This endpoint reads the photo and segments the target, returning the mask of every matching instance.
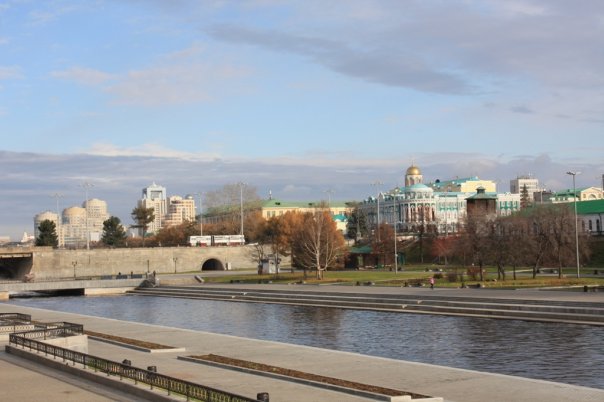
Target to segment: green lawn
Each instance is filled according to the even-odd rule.
[[[348,270],[326,271],[323,280],[317,280],[315,271],[309,271],[305,279],[302,272],[265,275],[254,274],[237,276],[211,277],[205,278],[206,282],[221,283],[230,283],[234,282],[241,283],[292,283],[303,282],[309,284],[332,284],[337,283],[349,285],[364,285],[370,283],[383,286],[399,286],[412,285],[416,283],[427,283],[428,278],[434,275],[436,279],[436,286],[456,288],[462,286],[461,281],[449,282],[446,272],[433,272],[428,270],[436,267],[409,267],[397,273],[389,270],[366,270],[362,271]],[[597,285],[604,286],[604,275],[594,278],[575,278],[575,271],[571,268],[563,270],[564,278],[558,280],[557,275],[537,275],[537,279],[532,279],[529,268],[517,269],[517,279],[513,280],[512,270],[506,270],[506,281],[497,280],[496,268],[488,267],[485,276],[485,281],[481,282],[481,286],[493,288],[543,287]],[[465,269],[458,268],[459,273],[464,272],[464,285],[474,285],[480,283],[465,274]],[[593,270],[583,269],[582,274],[593,273]]]

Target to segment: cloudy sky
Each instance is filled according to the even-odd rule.
[[[600,185],[604,164],[604,2],[597,0],[448,0],[240,0],[171,1],[115,0],[68,1],[0,0],[0,234],[15,238],[33,230],[33,215],[57,208],[52,194],[61,193],[60,208],[83,202],[82,182],[93,183],[90,196],[108,200],[110,211],[126,223],[143,187],[154,181],[167,187],[170,195],[214,190],[225,184],[242,181],[257,188],[260,195],[290,200],[327,199],[326,190],[333,189],[332,199],[359,200],[376,190],[370,183],[382,180],[384,189],[400,184],[404,170],[414,161],[423,169],[426,181],[473,175],[498,181],[501,192],[509,190],[509,180],[518,174],[533,173],[552,190],[571,187],[567,169],[581,170],[577,185]]]

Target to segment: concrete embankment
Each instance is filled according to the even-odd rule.
[[[140,367],[155,365],[161,373],[200,383],[246,396],[255,396],[259,392],[269,392],[271,401],[367,401],[367,398],[237,371],[203,365],[178,359],[178,356],[214,354],[368,384],[403,390],[423,395],[442,397],[449,402],[508,402],[571,401],[582,402],[604,400],[604,390],[509,376],[485,373],[362,355],[351,353],[229,336],[210,333],[143,324],[23,307],[0,303],[0,312],[18,312],[32,315],[32,319],[43,321],[68,321],[83,324],[85,329],[150,342],[184,348],[186,352],[154,354],[91,340],[89,346],[89,353],[118,361],[129,358],[133,365]],[[34,388],[44,385],[33,383],[22,385]],[[4,378],[0,376],[0,386],[4,386]],[[53,400],[50,394],[46,401]]]
[[[450,315],[511,319],[595,325],[604,325],[604,294],[600,293],[585,294],[578,292],[541,291],[535,290],[510,291],[469,289],[437,290],[404,288],[332,286],[236,285],[202,285],[200,286],[164,286],[156,288],[138,289],[130,293],[139,295],[246,302],[289,304],[411,313]]]

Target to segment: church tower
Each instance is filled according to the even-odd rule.
[[[421,173],[420,169],[414,164],[413,164],[407,169],[405,177],[405,186],[411,186],[411,185],[423,183],[423,176]]]

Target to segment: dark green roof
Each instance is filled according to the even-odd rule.
[[[496,200],[497,198],[497,193],[491,192],[483,192],[481,193],[477,193],[471,196],[466,198],[466,200],[485,199],[491,199]]]
[[[588,201],[577,201],[577,213],[582,215],[593,214],[604,213],[604,200],[592,200]]]
[[[430,184],[428,185],[434,188],[438,188],[438,189],[450,186],[450,185],[457,186],[466,182],[471,181],[480,181],[480,180],[477,176],[473,176],[471,177],[454,179],[435,182],[428,183]]]
[[[351,247],[348,251],[352,254],[371,254],[372,252],[372,247],[369,245],[363,245],[365,246]]]
[[[262,202],[262,207],[265,208],[307,208],[321,205],[321,203],[327,204],[327,201],[283,201],[275,199],[270,199]],[[348,202],[341,202],[333,201],[329,204],[331,208],[344,208],[348,206]]]

